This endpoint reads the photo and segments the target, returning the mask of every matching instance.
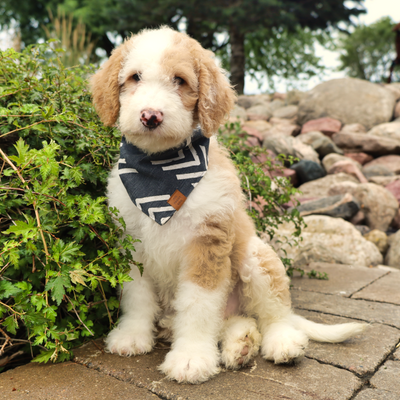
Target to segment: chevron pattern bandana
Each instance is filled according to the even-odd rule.
[[[143,212],[160,225],[164,225],[180,208],[207,171],[208,162],[209,139],[203,136],[201,129],[197,129],[193,131],[192,137],[179,147],[160,153],[148,155],[122,137],[120,148],[120,158],[118,164],[118,170],[121,180],[134,204]]]

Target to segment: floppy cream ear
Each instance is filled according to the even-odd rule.
[[[211,51],[202,49],[199,68],[199,89],[198,112],[199,121],[205,136],[210,137],[216,132],[221,124],[225,121],[234,105],[236,98],[236,94],[220,68],[216,64],[212,57],[213,55]]]
[[[120,108],[119,99],[120,89],[118,79],[120,70],[127,51],[126,47],[127,43],[126,42],[115,49],[114,49],[109,59],[96,74],[91,77],[90,82],[94,105],[101,120],[106,126],[113,126],[117,120]]]

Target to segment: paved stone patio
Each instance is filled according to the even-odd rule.
[[[316,263],[309,268],[329,274],[329,280],[319,280],[297,277],[292,278],[292,293],[293,305],[297,313],[311,320],[330,324],[354,321],[365,321],[371,324],[364,333],[340,344],[327,344],[311,342],[301,363],[297,365],[277,366],[258,357],[247,367],[235,372],[222,369],[219,375],[207,382],[199,385],[179,384],[167,380],[157,369],[169,349],[165,343],[158,343],[154,351],[147,355],[126,358],[104,353],[102,340],[91,342],[74,351],[75,357],[73,362],[46,365],[30,364],[0,374],[0,399],[36,399],[40,400],[67,399],[99,400],[104,399],[210,399],[335,400],[400,400],[400,271],[383,266],[372,268]]]

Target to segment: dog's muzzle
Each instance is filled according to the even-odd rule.
[[[141,115],[140,119],[142,123],[146,128],[150,129],[154,129],[158,127],[161,124],[163,120],[163,114],[161,111],[157,111],[152,109],[146,109],[141,111]]]

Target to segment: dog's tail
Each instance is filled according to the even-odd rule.
[[[292,314],[290,318],[294,327],[303,332],[312,340],[321,342],[336,343],[341,342],[364,331],[364,329],[369,325],[366,323],[348,323],[333,325],[328,325],[316,323],[308,320],[300,316]]]

